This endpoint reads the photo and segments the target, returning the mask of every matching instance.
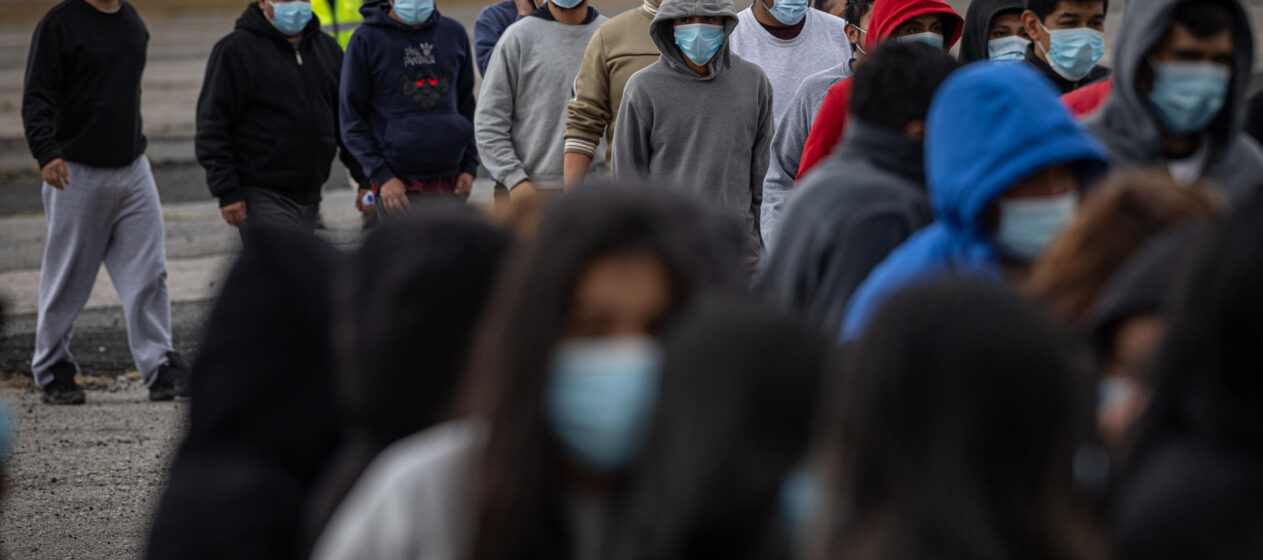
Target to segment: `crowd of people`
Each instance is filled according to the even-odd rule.
[[[653,0],[609,19],[585,0],[505,0],[481,11],[473,39],[430,0],[369,0],[343,50],[303,0],[257,0],[211,53],[197,111],[196,152],[226,223],[239,228],[243,246],[212,311],[190,369],[171,348],[160,208],[140,133],[139,84],[147,34],[134,8],[119,0],[64,0],[36,27],[22,110],[32,151],[42,167],[48,226],[33,372],[50,404],[83,403],[68,339],[102,261],[122,296],[133,354],[154,400],[190,397],[190,421],[152,525],[149,558],[755,558],[1249,558],[1263,556],[1263,383],[1257,287],[1262,284],[1263,176],[1263,93],[1248,99],[1255,46],[1242,0],[1147,0],[1127,3],[1113,43],[1113,69],[1102,65],[1109,0],[974,0],[963,17],[942,0],[760,0],[739,12],[731,0]],[[342,252],[318,236],[321,194],[336,156],[346,166],[367,231],[356,248]],[[483,167],[497,185],[489,210],[465,203]]]

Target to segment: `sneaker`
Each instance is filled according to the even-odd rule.
[[[149,401],[167,401],[177,398],[184,399],[188,397],[188,371],[181,356],[175,352],[167,352],[167,363],[159,367],[158,372],[154,381],[149,388]]]
[[[53,365],[49,371],[54,377],[53,381],[42,387],[42,402],[53,405],[73,405],[85,403],[86,397],[84,392],[74,379],[78,368],[74,363],[67,361],[62,361]]]

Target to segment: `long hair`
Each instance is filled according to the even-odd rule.
[[[1084,559],[1100,553],[1073,499],[1073,454],[1090,437],[1092,422],[1092,383],[1069,337],[1033,305],[1002,289],[958,280],[912,288],[890,299],[862,338],[851,346],[840,395],[834,395],[838,410],[823,454],[833,467],[835,487],[827,491],[837,501],[826,511],[823,558],[900,559],[936,558],[1005,559]]]
[[[1076,324],[1091,307],[1116,269],[1149,240],[1177,225],[1191,221],[1208,221],[1218,216],[1220,204],[1205,188],[1179,186],[1166,173],[1143,171],[1126,174],[1113,179],[1091,192],[1072,223],[1034,266],[1024,291],[1048,306],[1064,320]]]
[[[661,400],[628,502],[630,508],[611,557],[621,560],[681,560],[693,558],[773,559],[790,558],[789,538],[778,509],[780,492],[788,474],[805,459],[818,387],[832,345],[801,319],[756,303],[709,302],[690,314],[667,339]]]
[[[638,187],[585,186],[562,196],[545,214],[536,238],[504,277],[476,352],[465,397],[467,414],[486,420],[490,433],[475,474],[475,526],[472,557],[480,560],[570,557],[570,536],[563,517],[565,491],[563,452],[546,423],[542,397],[553,350],[569,311],[577,277],[596,257],[627,251],[648,253],[661,261],[670,275],[673,310],[680,310],[702,287],[736,288],[743,278],[740,265],[741,234],[735,225],[718,221],[689,199],[663,190]]]

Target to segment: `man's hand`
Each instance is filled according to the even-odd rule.
[[[62,190],[69,185],[69,176],[67,167],[63,158],[56,158],[43,167],[42,172],[42,180],[57,189]]]
[[[469,197],[472,191],[474,180],[474,175],[467,173],[461,173],[457,179],[455,187],[455,194],[463,199],[467,200]]]
[[[376,203],[365,206],[363,202],[365,195],[372,191],[369,189],[358,189],[354,207],[360,212],[365,214],[374,212],[375,210]]]
[[[529,181],[523,181],[510,189],[510,201],[514,203],[534,201],[540,197],[540,191]]]
[[[383,206],[386,213],[391,214],[402,212],[410,208],[410,204],[406,194],[406,186],[403,181],[398,178],[392,178],[379,188],[380,196],[380,202]]]
[[[246,202],[243,200],[221,207],[221,214],[228,225],[235,227],[240,227],[245,221],[247,216],[246,207]]]

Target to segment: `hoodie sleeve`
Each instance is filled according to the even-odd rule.
[[[813,117],[811,104],[807,96],[801,90],[795,95],[780,123],[778,123],[772,141],[769,167],[763,186],[760,224],[765,246],[771,247],[775,230],[789,195],[793,191],[807,131]]]
[[[62,150],[56,140],[56,122],[63,91],[62,39],[60,25],[46,16],[36,27],[27,63],[22,108],[22,114],[26,137],[32,154],[37,160],[41,169],[54,159],[63,157]]]
[[[578,153],[594,158],[601,138],[604,134],[612,118],[610,99],[610,82],[602,29],[598,27],[588,45],[578,74],[575,81],[574,97],[567,106],[568,116],[564,133],[566,153]]]
[[[751,203],[750,210],[753,226],[757,230],[753,233],[761,242],[761,236],[758,230],[761,224],[759,220],[763,197],[763,184],[768,171],[771,157],[771,145],[775,130],[775,125],[773,113],[773,96],[771,84],[764,75],[760,95],[761,99],[759,117],[759,123],[751,158],[750,183]]]
[[[342,140],[371,180],[380,186],[396,176],[390,168],[374,136],[368,116],[372,99],[372,77],[368,67],[369,63],[363,33],[356,33],[348,44],[342,67],[340,90],[339,116]]]
[[[359,162],[346,146],[340,131],[337,135],[337,141],[339,149],[339,158],[350,174],[358,189],[367,189],[371,187],[370,181]],[[338,74],[338,81],[334,92],[335,98],[340,94],[340,72],[344,58],[342,48],[332,39],[329,43],[330,49],[339,70]],[[333,105],[335,123],[340,122],[339,115],[339,103]]]
[[[198,162],[206,170],[206,178],[211,194],[218,198],[221,207],[241,201],[244,197],[235,168],[234,129],[242,114],[242,104],[247,100],[249,79],[241,65],[238,54],[233,47],[229,37],[216,45],[210,55],[197,105],[195,143],[195,152]]]
[[[611,175],[616,180],[644,180],[648,178],[648,165],[652,156],[651,136],[653,123],[651,107],[646,106],[646,100],[641,99],[639,75],[633,75],[626,86],[619,110],[620,120],[619,124],[615,129],[612,156],[613,157]]]
[[[845,125],[849,95],[849,79],[838,83],[830,88],[812,124],[811,129],[803,148],[797,179],[801,179],[818,163],[832,153],[841,138]]]
[[[477,17],[474,26],[474,47],[479,73],[485,77],[494,49],[507,26],[500,14],[499,5],[495,4],[483,8]]]
[[[476,105],[474,90],[473,59],[467,56],[465,62],[461,67],[457,82],[458,108],[459,113],[473,125],[475,119]],[[461,164],[461,172],[477,176],[479,161],[476,137],[471,135],[464,153]],[[469,39],[461,25],[461,39],[467,50],[469,47]]]
[[[484,164],[495,178],[510,189],[521,183],[530,179],[519,156],[516,152],[512,140],[512,125],[515,106],[515,93],[517,89],[519,47],[513,34],[503,37],[494,50],[481,87],[480,98],[475,114],[474,121],[478,152],[481,156]]]

